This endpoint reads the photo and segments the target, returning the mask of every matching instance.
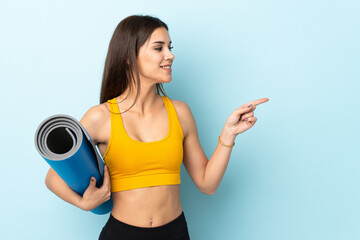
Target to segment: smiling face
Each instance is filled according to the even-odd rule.
[[[161,27],[154,30],[154,31],[150,37],[144,45],[140,47],[137,59],[137,62],[139,69],[140,80],[149,82],[154,83],[163,83],[170,82],[172,78],[172,71],[171,66],[175,56],[171,52],[171,40],[169,35],[166,29]]]

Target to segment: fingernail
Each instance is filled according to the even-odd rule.
[[[94,182],[94,178],[92,176],[91,178],[91,182]]]
[[[251,104],[247,106],[249,107],[247,108],[249,108],[253,105]]]

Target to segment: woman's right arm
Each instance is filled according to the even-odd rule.
[[[92,177],[93,181],[89,180],[89,185],[82,197],[70,188],[62,178],[51,168],[49,170],[46,177],[45,182],[47,188],[59,197],[65,201],[85,211],[89,211],[95,208],[100,205],[104,202],[110,199],[111,192],[111,188],[109,174],[108,170],[105,164],[104,170],[104,174],[103,185],[99,188],[96,187],[96,179]],[[89,109],[80,121],[91,137],[95,144],[102,140],[99,136],[104,126],[108,112],[104,104],[100,104]]]
[[[65,201],[82,209],[81,202],[81,196],[70,188],[60,176],[55,172],[53,168],[50,168],[46,176],[45,180],[45,184],[49,190]]]
[[[110,189],[110,183],[108,170],[105,164],[104,171],[104,178],[103,185],[99,188],[96,187],[96,180],[93,176],[91,179],[88,187],[82,196],[81,196],[70,188],[62,178],[51,168],[49,170],[46,177],[45,182],[47,188],[59,197],[65,201],[85,211],[89,211],[95,208],[110,199],[111,192]]]

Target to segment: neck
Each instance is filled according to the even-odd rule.
[[[133,90],[131,93],[128,88],[124,93],[117,97],[117,101],[119,102],[120,110],[121,112],[125,111],[131,107],[132,108],[126,112],[134,113],[142,117],[153,111],[155,106],[157,105],[159,100],[159,96],[156,92],[156,85],[154,84],[148,85],[142,84],[141,87],[138,99],[134,105],[133,104],[136,98],[136,94],[137,88],[132,88],[136,90]]]

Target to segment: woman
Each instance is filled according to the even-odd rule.
[[[208,160],[199,142],[195,121],[189,106],[182,101],[169,99],[162,88],[162,83],[169,83],[172,79],[171,70],[174,59],[167,25],[159,19],[151,16],[134,16],[123,19],[116,28],[110,43],[106,59],[101,91],[100,104],[89,109],[80,121],[98,147],[106,164],[103,184],[101,188],[96,187],[95,179],[91,179],[88,187],[82,197],[70,189],[54,171],[51,167],[46,178],[46,186],[62,199],[84,210],[88,211],[108,200],[111,193],[114,205],[109,218],[98,239],[190,239],[184,213],[180,201],[180,167],[182,162],[194,182],[201,192],[211,195],[215,193],[225,172],[236,136],[252,127],[257,120],[253,112],[258,104],[266,102],[267,98],[256,100],[237,108],[227,120],[218,139],[219,142],[212,157]],[[161,96],[160,91],[166,96]]]

